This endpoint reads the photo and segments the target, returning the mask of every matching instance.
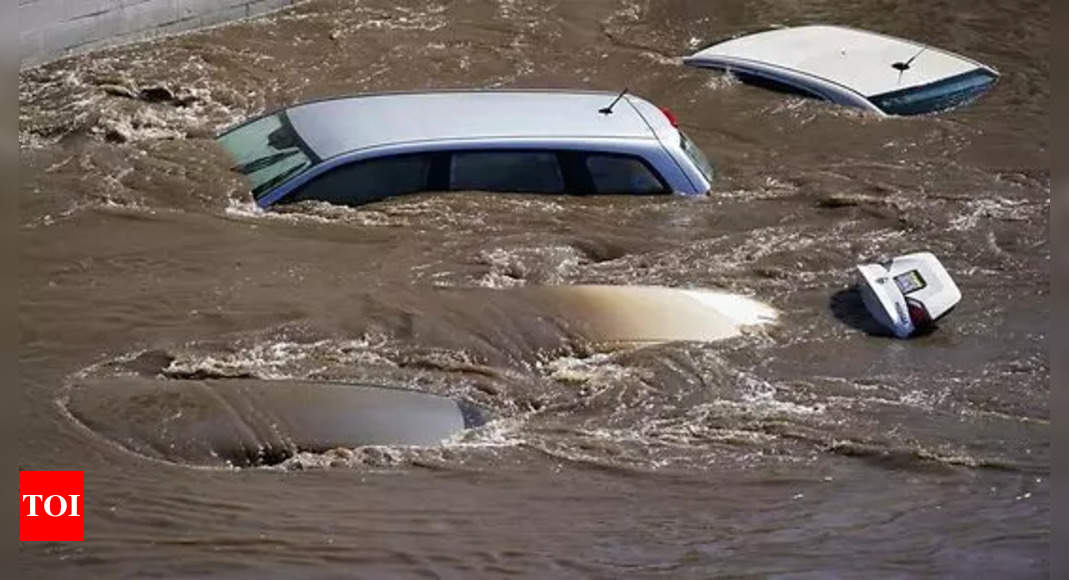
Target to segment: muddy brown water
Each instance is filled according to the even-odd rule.
[[[20,74],[20,204],[21,468],[86,470],[86,542],[20,546],[20,566],[30,576],[485,576],[700,577],[749,575],[1038,577],[1048,563],[1050,466],[1048,325],[1049,95],[1049,6],[1046,2],[938,1],[893,3],[801,1],[386,2],[317,0],[264,19],[61,61]],[[310,98],[365,91],[467,86],[622,88],[670,108],[721,170],[711,198],[595,198],[468,194],[420,195],[355,209],[311,205],[267,213],[255,209],[209,139],[214,130],[270,108]],[[341,449],[295,455],[273,466],[218,470],[139,457],[71,420],[62,403],[72,383],[123,375],[184,379],[315,379],[401,386],[457,397],[485,407],[497,420],[442,447]],[[971,106],[934,117],[887,120],[766,91],[678,64],[692,49],[739,31],[816,22],[841,23],[931,42],[993,65],[1004,74],[994,90]],[[718,343],[668,343],[603,352],[579,339],[569,320],[539,318],[508,290],[526,286],[582,283],[718,288],[755,296],[783,311],[779,326]],[[909,342],[870,336],[850,288],[854,263],[926,248],[940,256],[959,282],[965,300],[936,333]]]

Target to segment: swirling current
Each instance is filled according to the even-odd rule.
[[[909,576],[1043,577],[1050,535],[1049,207],[1049,3],[942,0],[901,2],[610,0],[576,2],[313,0],[263,18],[65,59],[20,72],[20,391],[26,403],[19,437],[25,465],[86,470],[86,542],[22,545],[20,565],[31,576],[534,576],[538,577]],[[265,110],[317,97],[385,90],[469,87],[548,87],[617,90],[623,87],[669,109],[719,168],[710,197],[571,197],[467,193],[413,195],[353,209],[307,202],[271,212],[256,208],[211,139],[217,130]],[[454,398],[485,410],[490,420],[439,445],[298,449],[249,466],[161,460],[87,426],[68,408],[72,392],[89,384],[134,381],[326,381],[401,387]],[[887,119],[739,83],[730,76],[683,67],[681,57],[720,38],[766,26],[835,22],[929,42],[993,65],[1003,74],[995,89],[975,103],[940,115]],[[706,288],[752,296],[778,309],[779,321],[715,342],[677,341],[605,348],[584,338],[572,315],[554,311],[538,288],[581,284]],[[905,342],[872,334],[852,289],[854,264],[918,250],[938,254],[959,283],[964,301],[932,334]]]

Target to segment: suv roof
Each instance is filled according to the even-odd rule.
[[[654,131],[636,107],[651,105],[639,97],[626,95],[610,114],[598,113],[618,96],[612,92],[594,91],[509,90],[461,90],[411,93],[386,93],[330,99],[298,105],[284,110],[290,123],[312,151],[322,159],[365,148],[403,143],[466,139],[511,138],[602,138],[657,139]]]

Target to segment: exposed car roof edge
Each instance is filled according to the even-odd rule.
[[[857,97],[869,104],[872,111],[883,113],[870,101],[869,97],[839,82],[803,71],[766,62],[736,57],[717,56],[697,58],[691,57],[684,59],[684,63],[699,68],[710,68],[721,69],[729,72],[733,67],[748,73],[767,76],[770,71],[783,71],[801,77],[817,80],[840,89],[844,92]],[[696,64],[691,64],[688,60]]]
[[[510,149],[509,141],[534,143],[571,140],[631,141],[641,143],[655,143],[664,150],[664,145],[655,135],[649,136],[619,136],[589,137],[578,135],[571,136],[533,137],[500,136],[492,137],[459,137],[444,139],[423,139],[372,145],[341,152],[335,155],[321,159],[321,161],[280,184],[255,200],[261,208],[266,208],[274,204],[300,186],[328,169],[319,169],[324,166],[332,166],[351,161],[360,161],[363,155],[384,151],[383,156],[391,155],[390,150],[421,145],[443,145],[438,148],[431,148],[426,151],[448,151],[454,149],[463,149],[466,142],[479,143],[496,142],[503,149]],[[517,148],[523,148],[521,143]]]
[[[661,139],[652,123],[630,99],[630,95],[625,95],[624,99],[627,103],[643,121],[647,126],[658,144],[666,155],[671,159],[673,163],[684,177],[691,185],[694,190],[702,189],[698,185],[683,167],[675,155],[672,155],[668,145]],[[677,133],[680,128],[676,127]]]
[[[586,141],[593,140],[659,141],[656,136],[610,135],[591,137],[583,135],[523,136],[496,135],[492,136],[460,137],[408,140],[370,145],[340,152],[332,156],[322,159],[323,163],[359,153],[370,152],[381,149],[386,149],[416,145],[450,144],[456,142],[485,142],[491,145],[511,141],[528,141],[534,143],[546,141],[582,140]],[[447,146],[444,150],[453,149]]]
[[[614,98],[618,93],[612,91],[589,89],[546,88],[441,88],[439,89],[406,89],[387,91],[376,91],[319,97],[273,108],[240,123],[226,128],[217,133],[213,138],[218,138],[230,132],[263,118],[283,112],[296,107],[333,101],[384,96],[436,94],[489,93],[548,93],[603,95]]]

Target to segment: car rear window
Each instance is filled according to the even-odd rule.
[[[322,201],[337,205],[357,206],[395,196],[419,192],[427,189],[431,157],[425,154],[414,154],[375,159],[355,162],[329,170],[301,187],[292,195],[285,198],[283,202],[293,202],[309,200]]]
[[[552,152],[528,151],[473,151],[454,153],[451,157],[449,186],[451,190],[472,190],[501,192],[564,193],[564,181],[557,155]]]
[[[701,149],[681,130],[679,130],[680,138],[680,146],[683,151],[697,167],[709,182],[714,181],[714,170],[709,160]]]
[[[626,194],[647,195],[665,192],[665,187],[661,182],[642,161],[631,157],[619,155],[589,155],[585,162],[591,177],[595,194]]]
[[[312,165],[313,160],[282,112],[242,125],[218,137],[217,141],[227,152],[235,162],[233,170],[247,177],[254,197],[259,198],[277,186],[300,173]]]
[[[988,90],[998,77],[985,69],[978,69],[973,71],[922,86],[908,88],[870,97],[870,101],[889,115],[917,115],[943,111],[969,102]]]

